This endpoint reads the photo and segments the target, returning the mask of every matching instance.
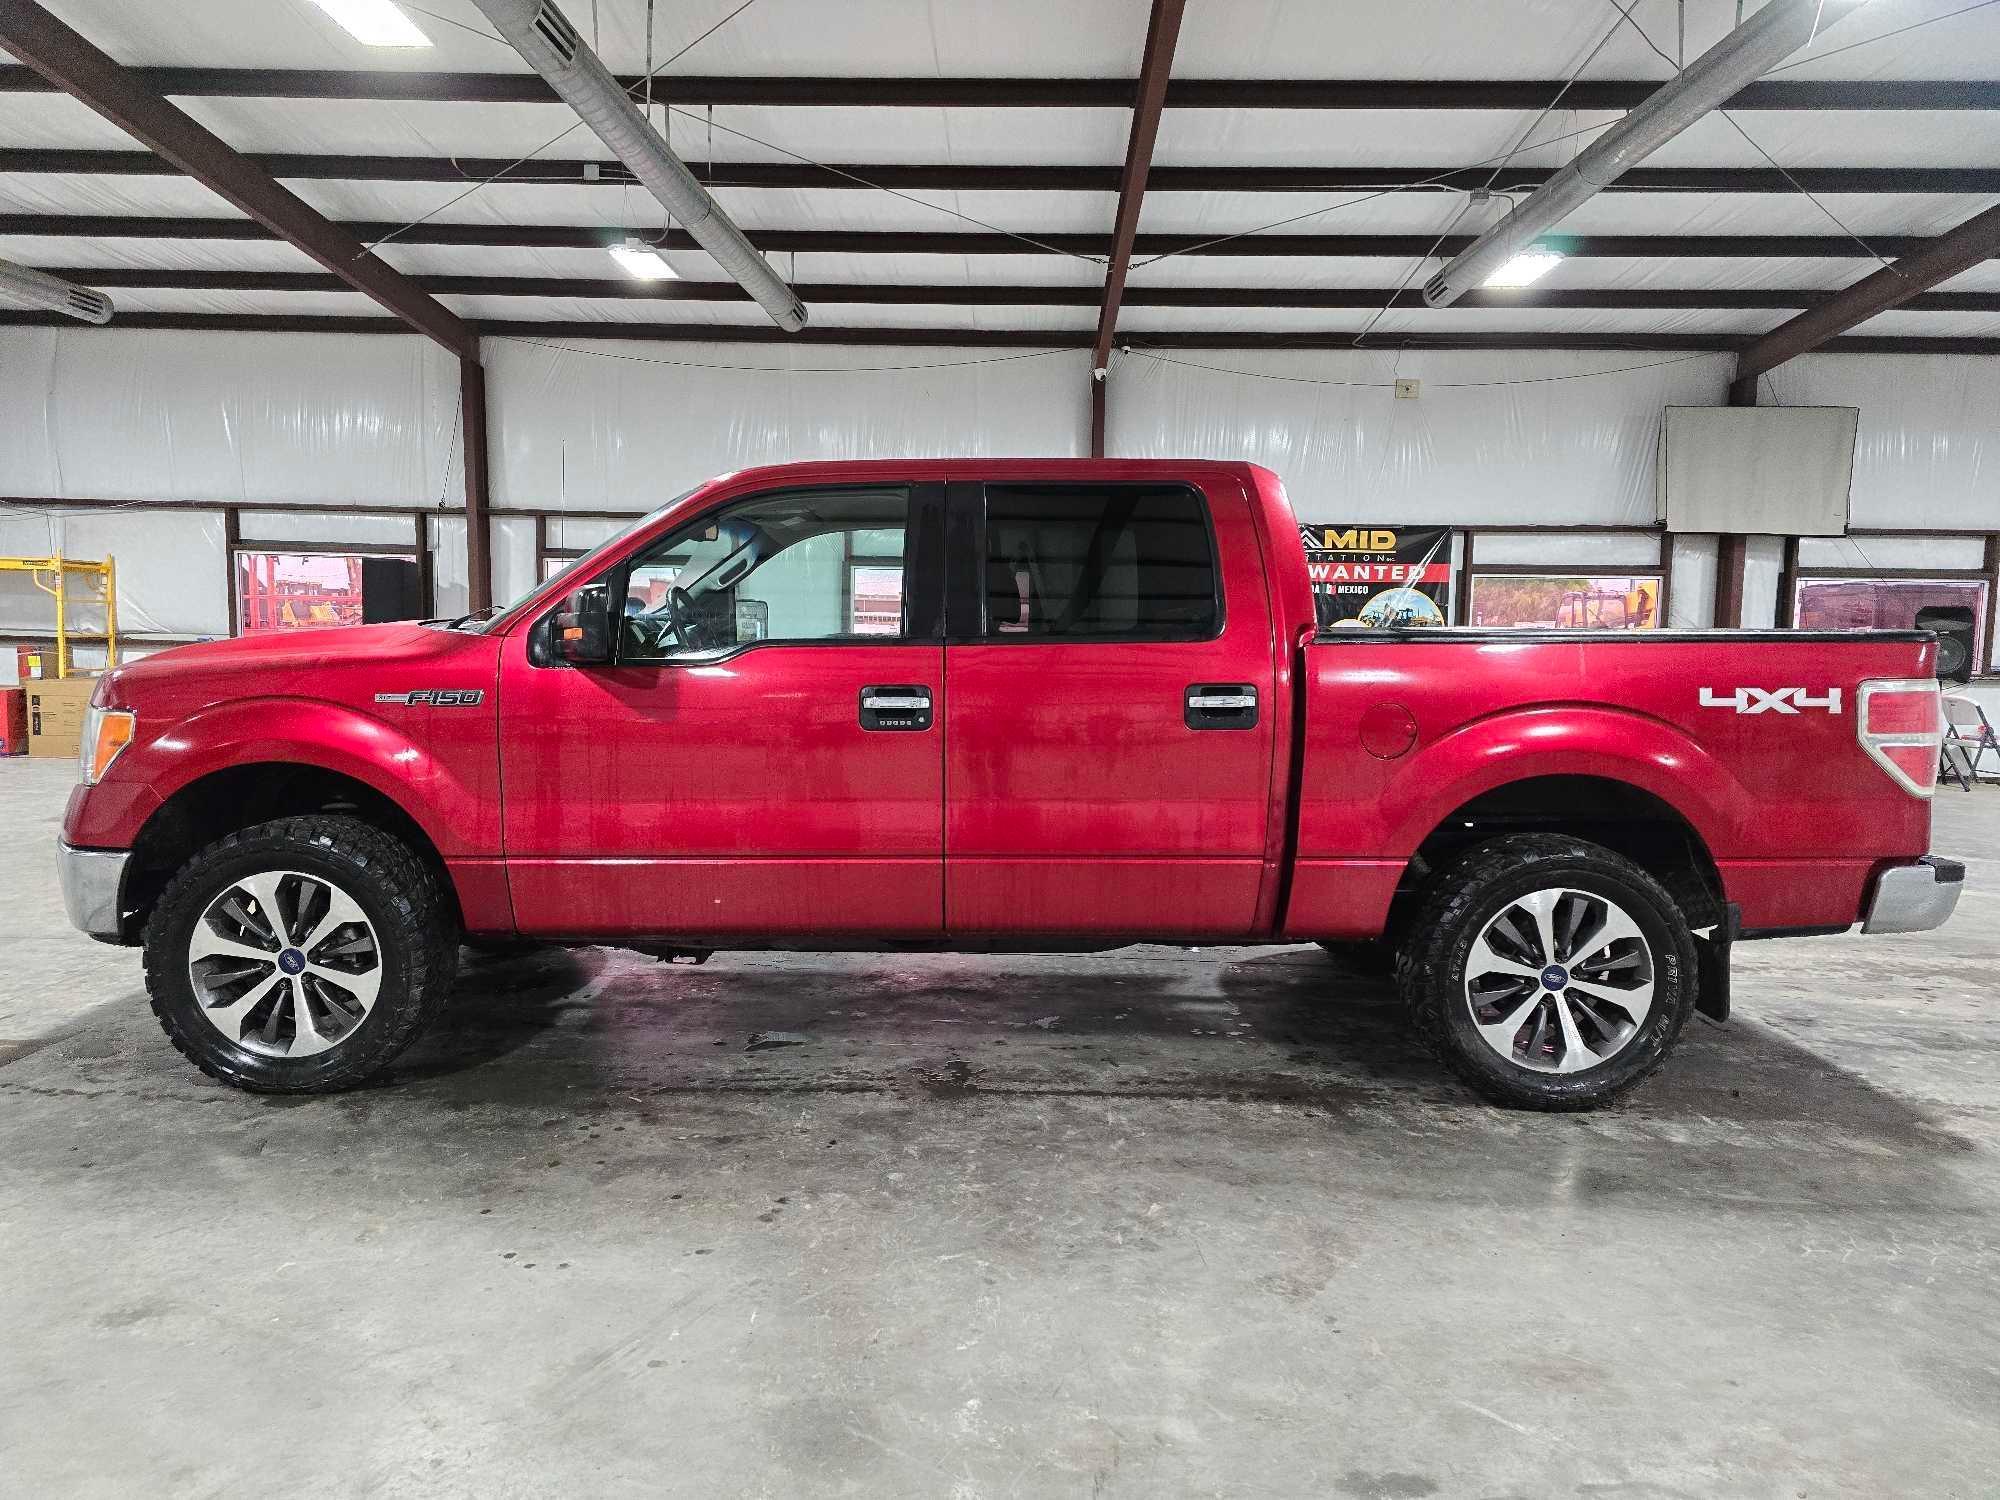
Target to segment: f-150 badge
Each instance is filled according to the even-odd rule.
[[[484,690],[432,689],[420,689],[403,692],[376,693],[373,700],[378,704],[392,704],[409,706],[464,707],[475,706],[483,702]]]
[[[1841,688],[1830,688],[1816,697],[1803,687],[1783,687],[1770,690],[1754,687],[1740,687],[1728,696],[1719,695],[1715,689],[1705,687],[1700,690],[1699,704],[1703,707],[1730,709],[1739,714],[1758,714],[1768,712],[1794,715],[1805,709],[1822,709],[1835,716],[1841,713]]]

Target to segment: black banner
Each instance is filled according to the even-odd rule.
[[[1301,525],[1299,529],[1305,549],[1320,625],[1420,627],[1446,625],[1450,614],[1452,529],[1437,527],[1388,527]]]

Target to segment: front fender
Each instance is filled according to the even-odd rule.
[[[1755,807],[1748,790],[1724,764],[1678,727],[1647,714],[1599,705],[1543,705],[1497,713],[1467,724],[1426,745],[1397,765],[1379,806],[1385,850],[1407,857],[1455,810],[1483,794],[1515,782],[1546,776],[1591,776],[1629,784],[1659,799],[1684,817],[1716,858],[1733,853],[1754,823]]]
[[[103,848],[131,848],[148,817],[178,792],[209,774],[259,762],[308,766],[344,775],[374,789],[410,815],[445,858],[492,852],[476,846],[487,818],[477,793],[427,748],[430,709],[398,709],[423,718],[401,725],[347,706],[319,700],[265,697],[236,700],[201,710],[144,739],[121,752],[102,782],[73,796],[63,836],[75,846]]]

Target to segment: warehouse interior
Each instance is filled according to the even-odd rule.
[[[2000,953],[2000,480],[2000,6],[1957,0],[1811,4],[1804,39],[1602,181],[1588,151],[1796,0],[1408,1],[567,0],[561,13],[805,321],[661,203],[503,33],[500,0],[0,0],[0,691],[11,691],[0,797],[0,1464],[27,1494],[647,1492],[764,1495],[1969,1495],[2000,1473],[2000,1027],[1991,1008]],[[1933,847],[1968,870],[1954,921],[1933,932],[1740,946],[1729,1025],[1691,1022],[1682,1052],[1648,1087],[1598,1115],[1516,1115],[1461,1095],[1406,1033],[1388,980],[1314,945],[984,955],[723,953],[697,969],[594,945],[466,955],[443,1020],[385,1086],[318,1098],[236,1094],[185,1067],[150,1015],[140,955],[71,930],[52,862],[96,674],[190,643],[505,607],[658,507],[718,474],[802,460],[1031,457],[1247,460],[1277,472],[1303,527],[1423,537],[1437,624],[1478,628],[1940,630],[1956,714],[1932,806]],[[1519,275],[1452,277],[1524,223]],[[884,586],[881,560],[849,552],[848,593]]]

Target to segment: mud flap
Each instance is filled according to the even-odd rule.
[[[1740,909],[1734,902],[1724,906],[1724,917],[1706,935],[1696,934],[1697,962],[1697,995],[1695,1005],[1698,1013],[1718,1024],[1728,1021],[1731,1010],[1731,949],[1740,929]]]

